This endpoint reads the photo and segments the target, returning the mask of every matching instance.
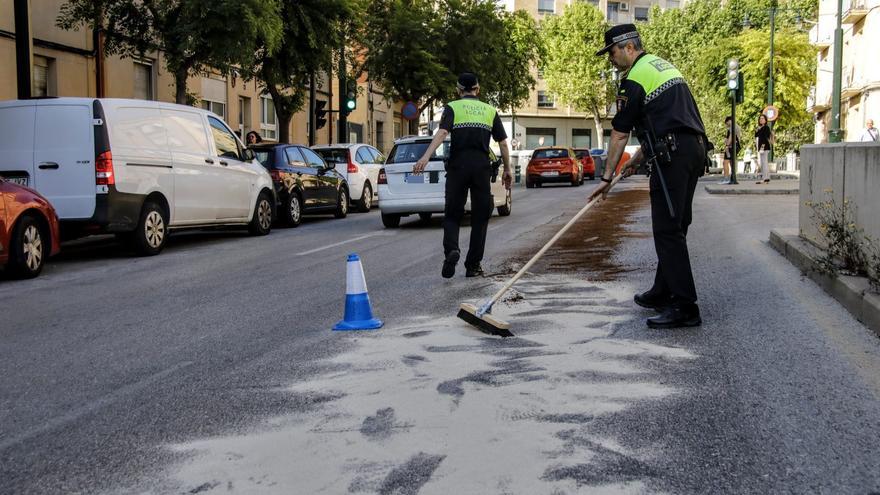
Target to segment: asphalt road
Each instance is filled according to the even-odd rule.
[[[767,245],[769,229],[796,225],[797,197],[697,197],[690,243],[705,325],[688,331],[648,331],[630,297],[653,279],[653,249],[643,181],[626,183],[553,250],[497,312],[514,323],[516,338],[498,342],[455,322],[457,303],[486,296],[581,206],[589,188],[516,189],[513,216],[491,219],[485,279],[440,279],[440,218],[423,225],[414,216],[397,230],[382,229],[378,213],[309,218],[297,229],[277,229],[261,239],[232,231],[176,234],[160,257],[133,258],[107,239],[73,243],[35,281],[0,281],[0,493],[572,493],[593,491],[691,493],[880,493],[880,343],[867,330]],[[387,326],[370,334],[330,332],[343,311],[345,260],[350,251],[362,257],[375,313]]]

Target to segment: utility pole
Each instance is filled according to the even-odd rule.
[[[778,5],[778,0],[773,0],[771,5],[770,14],[770,34],[769,67],[768,90],[768,105],[774,105],[774,51],[775,29],[775,22]],[[772,147],[771,147],[768,158],[772,162],[774,160]],[[767,123],[772,132],[774,121],[771,121]]]
[[[33,49],[33,38],[31,30],[30,17],[30,0],[14,0],[14,17],[16,52],[16,74],[18,99],[30,99],[33,95],[32,79]]]
[[[836,27],[834,35],[833,68],[833,79],[831,119],[831,129],[829,133],[829,142],[835,143],[842,141],[842,132],[840,124],[841,100],[842,53],[843,45],[842,15],[843,9],[843,0],[838,0]]]
[[[315,105],[316,101],[315,80],[315,75],[313,71],[309,77],[309,120],[308,141],[310,147],[315,145],[316,133],[317,129],[316,124],[316,118]]]
[[[737,132],[736,115],[737,93],[741,89],[742,83],[740,76],[739,63],[737,59],[733,58],[728,60],[727,67],[727,88],[729,92],[731,100],[731,127],[730,131],[731,135],[731,173],[729,181],[729,185],[737,185],[738,182],[736,178],[737,158],[738,151],[737,146]]]
[[[339,100],[338,143],[344,143],[348,142],[348,136],[347,113],[345,112],[346,94],[347,80],[344,41],[343,46],[340,48],[338,81],[339,85]]]

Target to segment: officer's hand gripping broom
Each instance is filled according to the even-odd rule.
[[[490,314],[492,307],[527,271],[564,233],[596,203],[601,199],[603,195],[599,195],[588,203],[539,250],[509,281],[490,298],[478,307],[468,303],[462,303],[457,316],[487,334],[505,337],[515,336],[509,330],[509,323],[494,317]],[[620,174],[613,179],[605,193],[611,190],[624,175]]]

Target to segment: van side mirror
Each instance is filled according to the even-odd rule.
[[[244,161],[251,161],[255,159],[255,154],[253,150],[246,148],[243,151],[243,155]]]

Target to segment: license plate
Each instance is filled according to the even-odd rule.
[[[427,174],[425,173],[418,175],[411,173],[405,173],[404,179],[405,183],[418,184],[424,184]]]
[[[28,177],[6,177],[4,178],[10,182],[24,186],[28,186]]]
[[[559,172],[557,171],[550,171],[546,172],[542,172],[541,175],[545,177],[555,177],[559,176]]]

